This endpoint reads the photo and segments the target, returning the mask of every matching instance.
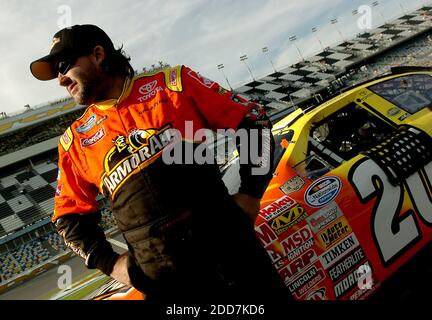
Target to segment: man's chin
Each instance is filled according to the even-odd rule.
[[[94,99],[87,98],[77,94],[78,95],[73,95],[72,97],[75,103],[79,105],[89,105],[93,103],[94,103]]]

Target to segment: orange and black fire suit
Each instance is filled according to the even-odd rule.
[[[197,164],[184,159],[200,146],[194,135],[199,129],[270,128],[270,123],[262,107],[252,104],[185,66],[176,66],[152,75],[139,76],[126,81],[120,98],[90,105],[82,116],[71,125],[59,140],[59,173],[54,212],[52,219],[67,245],[77,254],[82,257],[89,268],[98,268],[109,275],[118,256],[107,241],[98,223],[100,218],[96,196],[101,193],[110,200],[111,210],[129,248],[129,274],[134,287],[146,293],[148,297],[164,297],[181,293],[188,286],[198,292],[211,288],[240,287],[279,287],[279,277],[271,265],[269,258],[254,236],[252,222],[229,196],[216,163]],[[252,176],[251,168],[260,164],[242,164],[240,170],[241,182],[240,191],[260,199],[272,175],[272,169],[265,175]],[[167,164],[162,155],[164,150],[180,143],[184,162]],[[194,126],[187,129],[186,123]]]

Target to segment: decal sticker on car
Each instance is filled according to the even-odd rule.
[[[305,184],[304,180],[299,176],[294,176],[283,184],[284,185],[280,186],[280,190],[284,193],[288,195],[294,192],[300,191],[301,189]]]
[[[305,193],[304,199],[307,204],[312,207],[321,207],[332,201],[339,193],[341,189],[341,182],[339,178],[334,176],[324,177],[319,179],[309,186]]]
[[[347,221],[345,217],[341,217],[336,221],[323,229],[318,235],[317,238],[321,245],[326,249],[332,246],[343,238],[347,235],[352,232],[351,228]]]
[[[320,260],[324,268],[326,269],[333,264],[338,261],[344,256],[351,251],[356,247],[359,246],[359,242],[354,233],[352,233],[336,245],[325,252],[320,256]]]
[[[298,299],[299,299],[313,287],[320,282],[325,279],[325,275],[322,269],[314,265],[304,273],[297,278],[288,285],[288,288],[293,295]]]
[[[260,210],[259,215],[263,217],[266,221],[269,221],[275,217],[281,214],[292,207],[296,204],[296,201],[291,198],[290,197],[286,195],[278,199],[269,205]]]
[[[304,208],[297,204],[271,220],[269,224],[274,231],[278,235],[282,234],[293,226],[305,219],[307,217],[307,213]]]
[[[317,233],[330,223],[343,215],[338,205],[334,202],[321,209],[306,219],[308,223],[311,227],[314,233]]]

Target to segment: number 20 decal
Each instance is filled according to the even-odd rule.
[[[354,165],[350,171],[348,178],[359,198],[362,203],[366,203],[376,197],[371,216],[371,225],[372,235],[377,246],[380,257],[384,266],[388,266],[420,240],[422,237],[418,222],[417,214],[421,221],[428,226],[432,227],[432,199],[430,194],[432,174],[432,163],[427,164],[423,169],[407,178],[402,185],[394,186],[389,182],[384,171],[372,160],[365,158]],[[409,209],[405,212],[400,212],[404,201],[405,190],[406,190],[415,210]]]

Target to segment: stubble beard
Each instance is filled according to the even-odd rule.
[[[89,79],[87,79],[80,82],[80,89],[74,97],[73,96],[74,100],[77,104],[84,105],[88,105],[94,102],[95,98],[94,95],[94,91],[93,93],[95,86],[94,81]]]

